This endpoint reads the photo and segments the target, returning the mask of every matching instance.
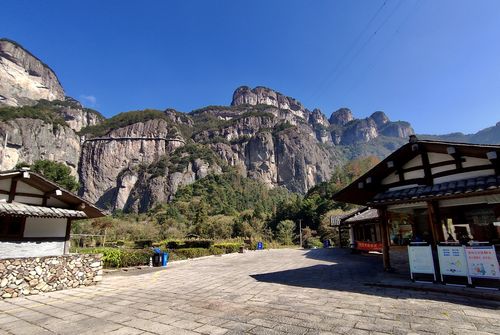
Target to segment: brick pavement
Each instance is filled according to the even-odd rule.
[[[472,299],[460,296],[367,286],[365,282],[376,280],[379,275],[380,259],[374,256],[348,255],[344,250],[322,249],[308,251],[286,249],[235,254],[171,264],[167,269],[155,272],[107,275],[98,286],[55,292],[42,295],[0,301],[0,334],[255,334],[500,334],[500,312],[498,302]]]

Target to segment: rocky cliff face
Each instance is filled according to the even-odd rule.
[[[379,111],[364,119],[356,119],[348,108],[341,108],[332,114],[330,119],[331,127],[330,126],[332,139],[335,144],[348,145],[367,143],[381,136],[385,136],[391,138],[406,138],[415,132],[409,123],[400,121],[392,122],[384,112]]]
[[[4,39],[0,39],[0,106],[19,106],[35,104],[37,100],[43,99],[48,100],[64,100],[65,95],[57,77],[51,69],[30,53],[15,42]]]
[[[38,119],[23,118],[0,122],[0,139],[2,142],[0,146],[0,170],[8,170],[14,168],[17,163],[25,162],[31,164],[37,160],[44,159],[53,160],[67,164],[71,169],[74,175],[77,176],[77,169],[80,156],[80,137],[69,127],[58,124],[51,124]]]
[[[96,125],[102,122],[104,119],[102,115],[96,111],[83,107],[77,100],[67,97],[64,102],[54,101],[53,104],[54,108],[58,114],[60,114],[68,125],[69,127],[78,132],[83,128]]]
[[[157,160],[162,156],[167,154],[183,144],[183,139],[172,139],[172,130],[166,121],[158,119],[137,123],[110,131],[104,136],[87,139],[82,146],[80,165],[81,186],[80,193],[87,199],[103,207],[112,208],[119,197],[122,205],[134,185],[130,179],[118,185],[119,174],[127,170],[133,170],[142,165],[149,164]]]

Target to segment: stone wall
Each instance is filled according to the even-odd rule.
[[[70,255],[29,258],[22,258],[0,259],[0,298],[8,298],[41,293],[83,286],[94,285],[102,279],[102,263],[100,254],[74,254]]]

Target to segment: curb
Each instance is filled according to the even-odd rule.
[[[443,288],[435,287],[426,287],[398,284],[372,283],[364,283],[365,286],[377,287],[386,288],[392,288],[410,290],[416,291],[438,293],[451,294],[461,296],[478,299],[485,299],[491,301],[495,301],[500,302],[500,294],[491,294],[491,292],[474,292],[462,290],[458,290],[441,287]]]

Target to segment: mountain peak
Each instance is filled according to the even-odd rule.
[[[329,120],[331,124],[340,125],[342,126],[355,119],[354,118],[352,111],[348,108],[341,108],[332,113],[332,114]]]
[[[269,88],[262,86],[258,86],[252,89],[247,86],[240,86],[234,91],[231,106],[235,106],[247,104],[250,105],[267,105],[282,109],[285,109],[297,112],[299,111],[303,112],[306,110],[301,102],[291,97],[286,96],[281,93]]]
[[[378,127],[380,127],[385,124],[386,124],[391,121],[390,120],[386,114],[384,112],[380,111],[375,111],[369,118],[371,119],[376,123]]]

